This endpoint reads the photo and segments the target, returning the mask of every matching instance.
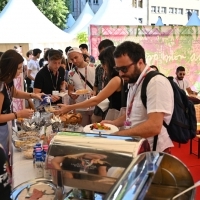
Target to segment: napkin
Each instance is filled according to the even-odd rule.
[[[109,106],[109,104],[110,102],[108,98],[107,98],[101,102],[97,105],[103,112],[107,110]]]

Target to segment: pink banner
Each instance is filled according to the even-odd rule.
[[[102,26],[90,25],[90,34],[91,52],[94,57],[98,59],[98,45],[101,40],[106,39],[110,39],[117,45],[124,41],[133,41],[139,43],[144,47],[146,54],[146,61],[148,65],[156,65],[162,73],[168,76],[175,76],[175,71],[178,66],[184,66],[186,70],[186,77],[185,77],[196,90],[196,91],[200,91],[200,33],[200,27],[191,27],[179,26],[175,27],[171,26],[164,26],[160,27],[150,26]]]

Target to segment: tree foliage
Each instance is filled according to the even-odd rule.
[[[83,43],[88,43],[88,34],[85,32],[79,32],[77,35],[77,39],[80,44]]]
[[[6,4],[7,4],[8,0],[0,0],[0,11],[2,11]]]
[[[70,0],[33,0],[34,3],[43,14],[53,23],[58,27],[61,29],[64,29],[66,24],[66,19],[68,15],[69,11],[70,4]],[[0,0],[0,10],[1,12],[9,0]]]
[[[58,27],[61,29],[63,29],[65,28],[67,13],[68,15],[69,11],[66,5],[68,1],[64,0],[33,0],[33,1],[40,11],[52,22]]]

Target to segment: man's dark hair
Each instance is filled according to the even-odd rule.
[[[62,54],[63,56],[63,51],[60,49],[57,50],[60,51]]]
[[[104,39],[106,40],[102,40],[99,44],[98,47],[98,51],[100,51],[105,48],[110,46],[114,46],[114,45],[113,41],[112,41],[108,39]]]
[[[48,53],[48,60],[58,60],[62,59],[62,53],[58,50],[51,49]]]
[[[39,55],[42,51],[40,49],[36,48],[37,49],[33,49],[33,56],[37,56],[38,53]]]
[[[29,56],[33,54],[33,50],[29,50],[26,54],[26,57],[29,58]]]
[[[80,47],[78,48],[87,49],[88,52],[88,45],[86,44],[82,44],[78,46]]]
[[[71,49],[73,47],[69,46],[65,48],[65,53],[67,54],[70,48]]]
[[[45,52],[43,57],[45,61],[48,61],[48,57],[49,53],[52,49],[47,49],[49,50],[45,50],[47,51]]]
[[[1,56],[1,55],[5,52],[0,52],[0,58]]]
[[[176,70],[176,74],[177,73],[180,71],[185,71],[185,68],[183,66],[179,66]]]
[[[146,64],[145,51],[144,49],[140,44],[129,41],[126,41],[117,46],[116,50],[114,52],[114,57],[117,58],[121,57],[122,55],[126,55],[135,63],[136,63],[141,59],[143,59],[144,64]]]

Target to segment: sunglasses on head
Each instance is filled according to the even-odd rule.
[[[118,72],[121,71],[121,72],[126,73],[128,72],[129,67],[130,67],[135,63],[131,63],[130,65],[118,67],[117,66],[113,68]]]

